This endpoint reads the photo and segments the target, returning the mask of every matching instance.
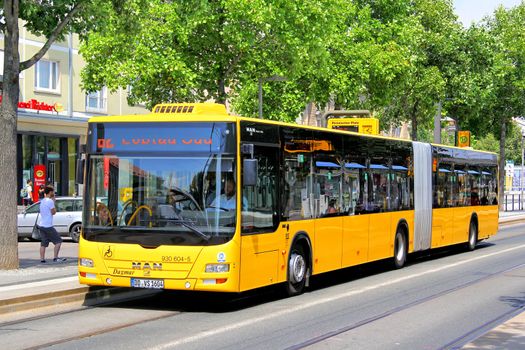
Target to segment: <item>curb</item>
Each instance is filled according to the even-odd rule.
[[[499,223],[500,227],[502,225],[514,223],[522,221],[525,221],[525,215],[514,215],[512,216],[504,217],[500,217],[499,219]]]
[[[81,308],[121,302],[146,297],[160,292],[158,290],[138,289],[134,289],[119,287],[94,287],[82,286],[75,288],[71,288],[63,290],[23,296],[0,300],[0,324],[4,321],[10,322],[39,316],[45,314],[56,313],[59,306],[63,309],[72,310]]]

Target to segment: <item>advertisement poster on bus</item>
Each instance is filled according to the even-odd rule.
[[[46,166],[41,164],[39,164],[34,166],[34,180],[32,196],[33,196],[33,202],[35,202],[39,200],[38,194],[38,190],[42,184],[44,187],[46,183]]]

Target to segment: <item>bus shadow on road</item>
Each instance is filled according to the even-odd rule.
[[[165,290],[150,297],[110,305],[110,307],[118,307],[149,310],[157,310],[179,312],[195,312],[224,313],[233,312],[280,300],[287,298],[283,284],[279,284],[241,293],[225,293]],[[309,293],[354,281],[371,276],[395,270],[392,259],[387,259],[325,273],[311,277],[309,287],[305,293]],[[467,253],[462,245],[446,247],[420,253],[409,254],[408,266],[451,256]],[[482,242],[475,248],[480,250],[495,245],[492,243]]]
[[[225,313],[232,312],[279,300],[286,297],[277,286],[271,286],[255,290],[241,293],[225,293],[165,290],[150,297],[128,301],[116,304],[101,306],[102,307],[118,307],[149,310],[155,310],[179,312],[192,312]]]
[[[393,259],[385,259],[377,261],[322,274],[313,278],[310,290],[322,289],[341,284],[347,283],[364,278],[382,273],[386,273],[395,270]],[[452,256],[470,253],[466,250],[464,245],[456,245],[442,248],[438,248],[409,254],[406,266],[409,266]],[[493,246],[493,243],[481,242],[476,246],[476,250],[481,250]]]

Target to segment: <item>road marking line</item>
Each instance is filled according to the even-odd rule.
[[[498,255],[525,248],[525,244],[496,252],[487,254],[454,263],[433,269],[399,278],[375,285],[356,290],[352,290],[336,296],[323,298],[309,303],[299,305],[292,308],[276,312],[263,316],[236,323],[213,330],[201,332],[193,336],[184,338],[171,342],[148,348],[150,350],[160,350],[169,348],[192,342],[221,333],[230,331],[274,318],[282,316],[305,309],[327,303],[359,294],[405,281],[425,275],[442,271],[468,263]]]
[[[14,290],[25,289],[36,287],[45,286],[55,284],[63,283],[67,282],[78,281],[78,276],[73,276],[75,277],[67,277],[48,280],[36,282],[23,283],[15,285],[0,287],[0,293],[2,292]]]

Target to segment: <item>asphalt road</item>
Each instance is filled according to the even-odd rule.
[[[400,270],[390,269],[388,263],[382,262],[322,275],[314,279],[312,287],[306,294],[286,299],[274,287],[238,296],[229,296],[202,293],[162,292],[154,297],[121,304],[61,313],[58,306],[52,316],[0,326],[0,335],[4,348],[15,349],[48,346],[52,349],[210,349],[443,349],[458,348],[511,317],[525,305],[525,225],[520,224],[504,227],[498,235],[483,243],[473,252],[465,252],[458,249],[434,251],[429,255],[412,256],[408,266]]]

